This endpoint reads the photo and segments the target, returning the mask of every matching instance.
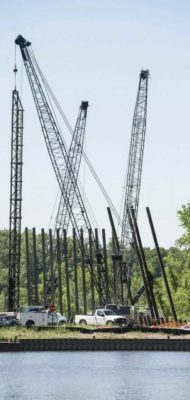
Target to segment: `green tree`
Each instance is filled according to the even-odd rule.
[[[181,210],[178,210],[177,214],[180,222],[180,226],[185,230],[184,234],[176,241],[176,243],[179,247],[183,247],[187,249],[190,249],[190,204],[189,202],[185,205],[184,203],[182,206]]]

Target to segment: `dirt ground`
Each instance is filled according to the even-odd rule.
[[[159,333],[136,332],[130,331],[132,332],[122,333],[110,333],[104,332],[106,333],[100,332],[95,332],[91,334],[81,333],[72,333],[72,337],[70,334],[65,333],[64,338],[71,338],[90,339],[94,338],[99,339],[165,339],[169,337],[171,339],[190,339],[190,334],[184,334],[176,335],[170,334],[170,335],[161,332]]]

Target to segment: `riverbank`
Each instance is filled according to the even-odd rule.
[[[69,326],[53,327],[37,327],[27,328],[19,326],[13,327],[0,327],[0,341],[16,341],[28,339],[88,339],[96,337],[96,339],[163,339],[168,338],[168,336],[172,339],[190,339],[190,331],[183,332],[179,329],[155,329],[143,327],[136,328],[114,327],[78,327],[73,325]]]
[[[120,329],[116,332],[110,331],[86,329],[75,330],[70,327],[57,327],[45,329],[34,328],[30,329],[19,327],[0,328],[0,352],[8,351],[109,351],[121,351],[125,350],[130,351],[134,350],[145,351],[190,351],[190,334],[184,334],[175,330],[171,331],[170,333],[161,331],[152,331],[132,330],[125,332]]]
[[[190,351],[190,340],[182,338],[178,339],[168,337],[162,338],[151,338],[147,339],[129,338],[102,338],[94,336],[93,338],[84,338],[44,339],[22,339],[16,342],[0,342],[0,352],[11,352],[34,351]]]

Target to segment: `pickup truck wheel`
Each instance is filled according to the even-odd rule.
[[[113,325],[113,321],[110,320],[106,322],[106,325]]]
[[[66,324],[66,322],[64,321],[59,321],[58,324],[60,326],[62,326]]]
[[[35,325],[34,321],[30,320],[26,322],[26,327],[29,328]]]
[[[86,320],[82,319],[83,320],[80,320],[79,324],[82,325],[87,325],[87,324]]]

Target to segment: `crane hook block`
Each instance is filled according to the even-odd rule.
[[[22,48],[29,47],[31,44],[31,42],[27,41],[22,35],[18,35],[18,36],[15,41],[15,43],[21,47]]]

